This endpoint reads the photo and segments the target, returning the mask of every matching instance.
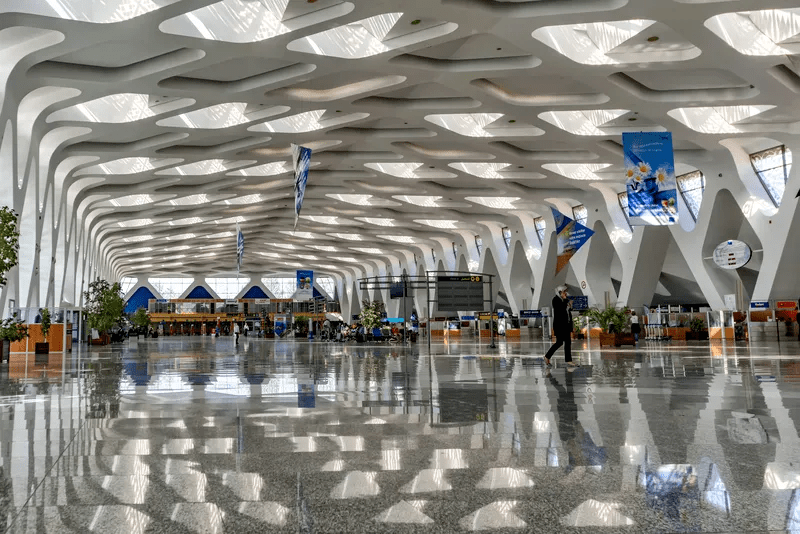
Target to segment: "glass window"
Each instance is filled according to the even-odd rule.
[[[436,259],[435,250],[432,248],[431,251],[432,261],[435,265]]]
[[[588,217],[588,209],[583,205],[579,205],[572,208],[573,215],[573,219],[579,223],[585,226],[587,225]]]
[[[633,228],[630,222],[629,216],[628,197],[628,192],[623,192],[618,194],[618,202],[622,212],[628,225],[631,229]]]
[[[475,238],[475,243],[479,257],[482,253],[483,246],[481,237],[476,235]]]
[[[542,217],[538,217],[534,219],[534,223],[539,241],[542,246],[545,238],[546,228],[546,220]]]
[[[149,278],[148,281],[164,299],[178,299],[186,291],[193,280],[192,278],[176,278]]]
[[[785,187],[792,164],[792,153],[783,145],[772,148],[751,154],[750,157],[751,164],[775,207],[779,207],[784,193]]]
[[[315,284],[319,286],[330,298],[334,298],[335,294],[335,283],[332,277],[315,277]]]
[[[273,277],[269,278],[262,278],[262,282],[275,297],[279,299],[284,299],[291,298],[297,288],[297,281],[296,277]]]
[[[456,259],[458,258],[458,248],[456,243],[454,242],[452,242],[452,248],[455,260]]]
[[[694,221],[696,222],[698,215],[704,191],[705,183],[705,179],[703,173],[698,170],[693,172],[681,175],[676,178],[678,188],[684,201],[685,202]]]
[[[502,227],[502,234],[504,243],[507,250],[510,250],[511,238],[511,233],[509,228],[508,227],[504,227],[503,229]]]
[[[222,299],[234,299],[245,287],[249,281],[249,278],[208,278],[207,282],[210,288]]]
[[[120,287],[123,295],[127,294],[137,283],[137,279],[130,277],[123,277],[120,281]]]

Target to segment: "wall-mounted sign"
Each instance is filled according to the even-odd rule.
[[[469,321],[476,320],[476,316],[472,315],[465,315],[461,316],[461,318],[462,321]]]
[[[783,310],[796,310],[798,307],[798,301],[776,301],[776,309]]]
[[[719,267],[724,269],[733,270],[740,268],[747,264],[751,258],[752,252],[749,246],[744,242],[737,240],[728,240],[718,245],[713,252],[713,261]]]
[[[750,308],[753,309],[769,309],[769,302],[767,301],[752,301],[750,304]]]
[[[542,313],[541,310],[537,309],[535,310],[520,310],[520,318],[537,318],[542,317]]]
[[[266,298],[268,299],[254,299],[254,304],[268,304],[270,303],[270,299]]]
[[[588,300],[588,296],[568,296],[568,298],[572,303],[572,309],[576,311],[583,310],[589,310]]]

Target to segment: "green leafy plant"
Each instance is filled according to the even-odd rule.
[[[617,309],[613,305],[601,310],[595,307],[585,311],[582,315],[589,317],[594,322],[599,325],[603,332],[608,333],[611,326],[614,332],[621,333],[627,324],[628,318],[628,308]]]
[[[362,308],[359,317],[360,322],[365,328],[370,329],[380,327],[381,323],[381,317],[384,310],[384,303],[381,301],[370,301],[365,299],[362,303]]]
[[[110,284],[106,280],[98,279],[90,283],[88,290],[84,292],[85,308],[89,327],[96,329],[102,333],[108,330],[122,318],[124,307],[124,302],[119,283]]]
[[[151,321],[146,309],[143,307],[139,307],[136,311],[130,318],[131,323],[138,327],[147,327],[151,325]]]
[[[41,309],[41,331],[44,338],[44,342],[47,343],[48,341],[48,336],[51,325],[51,318],[49,310],[47,307]]]
[[[28,333],[27,326],[17,319],[15,318],[8,318],[0,321],[0,340],[7,340],[11,342],[19,341],[28,337]]]
[[[694,332],[698,332],[702,331],[705,327],[705,321],[700,317],[693,317],[688,324],[690,331]]]
[[[18,216],[13,209],[3,206],[0,210],[0,287],[7,284],[6,273],[16,266],[18,262],[19,239],[18,220]]]

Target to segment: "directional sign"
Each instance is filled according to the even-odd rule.
[[[474,310],[483,308],[484,304],[484,285],[482,276],[437,276],[437,283],[436,291],[437,299],[437,306],[439,311],[449,311]]]
[[[541,310],[537,309],[538,310],[520,310],[520,318],[537,318],[542,317],[542,313]]]

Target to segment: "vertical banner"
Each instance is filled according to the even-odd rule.
[[[237,272],[239,271],[243,262],[244,246],[244,236],[237,222],[236,230],[237,236]]]
[[[626,187],[628,195],[629,220],[631,225],[669,225],[678,223],[678,210],[672,136],[671,132],[639,132],[622,134],[625,164]]]
[[[308,300],[313,298],[313,279],[314,275],[312,270],[296,270],[297,282],[296,291],[294,295],[294,300]]]
[[[302,206],[308,178],[308,174],[312,149],[293,144],[291,145],[293,166],[295,174],[295,183],[294,187],[295,197],[295,219],[294,228],[296,228]]]
[[[565,267],[571,258],[588,240],[594,233],[594,231],[561,213],[553,208],[551,208],[556,224],[557,246],[557,257],[556,274]]]

